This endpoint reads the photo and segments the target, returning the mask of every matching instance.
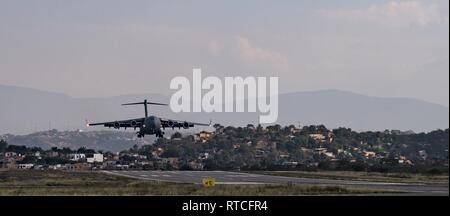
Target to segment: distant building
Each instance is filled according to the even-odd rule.
[[[44,165],[34,165],[33,168],[35,170],[42,170],[46,169],[46,166]]]
[[[91,166],[89,164],[85,163],[77,163],[75,164],[74,165],[74,170],[77,171],[87,171],[91,169]]]
[[[376,155],[376,153],[371,151],[363,151],[363,156],[367,158],[371,157],[375,157]]]
[[[327,152],[327,148],[315,148],[314,151],[314,153],[319,154],[325,154]]]
[[[332,152],[325,152],[324,155],[331,159],[335,158],[334,153]]]
[[[209,158],[209,153],[205,152],[206,153],[200,153],[198,159],[203,160],[205,160]]]
[[[125,164],[124,165],[120,164],[116,164],[115,167],[116,165],[116,169],[121,170],[125,170],[129,169],[129,165]]]
[[[280,153],[279,158],[289,158],[290,156],[290,154],[288,153],[284,153],[286,154],[281,154]]]
[[[299,163],[296,161],[285,161],[287,162],[283,162],[282,165],[285,166],[294,167],[298,165]]]
[[[195,161],[191,161],[190,163],[189,161],[189,167],[194,170],[203,170],[204,168],[204,167],[203,163],[200,163]]]
[[[25,156],[26,155],[22,155],[15,152],[6,152],[3,154],[2,163],[3,164],[2,166],[9,169],[13,169],[17,168],[16,163],[17,162],[22,161]]]
[[[59,153],[55,151],[51,151],[46,153],[47,157],[59,157]]]
[[[399,164],[412,165],[412,162],[409,160],[399,159],[398,162]]]
[[[313,150],[308,148],[302,147],[301,146],[300,150],[305,153],[312,153],[313,151]]]
[[[18,164],[17,167],[19,169],[32,169],[34,166],[35,165],[30,163],[28,164]]]
[[[99,163],[103,163],[104,159],[103,154],[93,154],[93,156],[91,157],[86,158],[88,163],[94,163],[98,162]]]
[[[103,167],[109,169],[113,168],[117,163],[117,161],[109,160],[108,161],[104,161],[103,163]]]
[[[258,150],[275,150],[277,145],[276,144],[275,142],[269,142],[261,140],[257,142],[254,148]]]
[[[66,168],[66,166],[65,165],[57,164],[55,165],[50,165],[49,168],[51,170],[61,170]]]
[[[202,131],[201,132],[194,135],[194,141],[199,142],[199,141],[204,142],[208,141],[212,136],[213,134],[212,132]]]
[[[320,141],[320,142],[325,140],[326,137],[322,134],[318,133],[316,134],[309,134],[309,138],[310,137],[316,141]]]
[[[333,142],[334,138],[334,134],[332,133],[328,133],[328,135],[326,136],[320,133],[316,133],[314,134],[309,134],[309,137],[313,139],[318,142],[329,142],[329,143]]]
[[[85,163],[76,163],[74,164],[65,164],[64,169],[70,171],[87,171],[91,169],[91,166],[89,164]]]
[[[85,159],[86,157],[86,155],[82,153],[77,153],[73,154],[69,154],[69,159],[72,161],[78,161],[82,159]]]
[[[249,130],[255,131],[256,129],[254,125],[250,124],[249,125],[248,124],[246,128]]]
[[[5,158],[9,158],[18,156],[19,155],[15,152],[5,152],[4,155]]]
[[[396,135],[401,135],[402,131],[401,133],[401,130],[391,130],[391,134]]]
[[[70,171],[74,171],[74,165],[76,164],[65,164],[64,167],[64,169]]]
[[[291,127],[290,130],[291,133],[294,134],[301,132],[301,129],[299,128]]]
[[[10,169],[15,169],[17,168],[15,160],[11,160],[13,161],[5,161],[3,165],[3,168]]]
[[[39,159],[43,158],[41,157],[41,153],[39,151],[35,151],[37,152],[34,152],[34,156]]]
[[[428,156],[426,151],[425,150],[421,150],[418,152],[420,157],[424,160],[426,160],[427,156]]]
[[[162,163],[164,164],[168,164],[175,169],[179,169],[179,159],[175,157],[171,157],[169,158],[162,158]]]
[[[255,153],[255,157],[260,158],[265,156],[266,154],[266,152],[262,150],[256,150]]]

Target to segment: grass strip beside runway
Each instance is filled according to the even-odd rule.
[[[389,191],[359,189],[355,189],[331,186],[280,185],[217,185],[213,187],[206,188],[201,185],[173,183],[166,182],[148,181],[113,175],[96,172],[74,172],[52,171],[29,171],[0,171],[0,195],[104,195],[108,196],[119,195],[192,195],[231,196],[254,195],[262,196],[269,195],[315,195],[368,194],[388,192]]]

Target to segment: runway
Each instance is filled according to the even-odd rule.
[[[290,177],[276,176],[222,171],[101,171],[105,173],[147,180],[181,183],[201,184],[203,178],[214,178],[217,184],[291,184],[306,185],[329,186],[337,186],[353,188],[359,188],[407,192],[398,194],[397,195],[449,196],[449,189],[448,185],[433,185],[413,184],[378,182],[340,180],[304,178]]]

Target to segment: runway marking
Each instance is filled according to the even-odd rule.
[[[348,182],[343,182],[344,184],[355,185],[408,185],[403,183],[398,183],[382,182],[350,182],[346,181]]]
[[[447,193],[449,192],[443,191],[431,191],[431,193]]]
[[[448,194],[448,188],[443,188],[441,192],[439,188],[427,188],[422,185],[416,184],[412,184],[381,182],[346,181],[336,181],[325,179],[300,178],[275,176],[252,174],[245,174],[220,171],[173,171],[169,172],[165,171],[141,171],[137,173],[132,170],[112,170],[110,171],[100,171],[100,172],[139,179],[163,182],[165,182],[200,184],[202,178],[206,178],[211,177],[217,180],[216,184],[226,184],[231,185],[248,184],[246,185],[256,184],[261,185],[284,184],[291,182],[295,184],[314,185],[320,185],[324,186],[331,185],[338,185],[346,187],[355,187],[372,188],[386,190],[402,191],[416,194],[431,193],[435,195],[443,195]],[[167,175],[168,173],[178,174],[176,175]]]
[[[427,191],[414,191],[412,190],[407,192],[414,193],[424,193]]]
[[[269,183],[253,182],[217,182],[214,184],[230,185],[236,184],[236,185],[240,184],[238,185],[260,185],[267,184]]]

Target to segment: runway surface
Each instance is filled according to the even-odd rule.
[[[448,185],[433,185],[413,184],[393,183],[361,181],[337,180],[289,177],[265,175],[222,171],[102,171],[105,173],[129,177],[146,180],[161,181],[179,183],[184,183],[201,184],[203,178],[214,178],[217,184],[293,184],[306,185],[329,186],[338,186],[354,188],[361,188],[381,190],[387,190],[409,192],[406,194],[396,194],[399,195],[414,195],[449,196],[449,189]]]

